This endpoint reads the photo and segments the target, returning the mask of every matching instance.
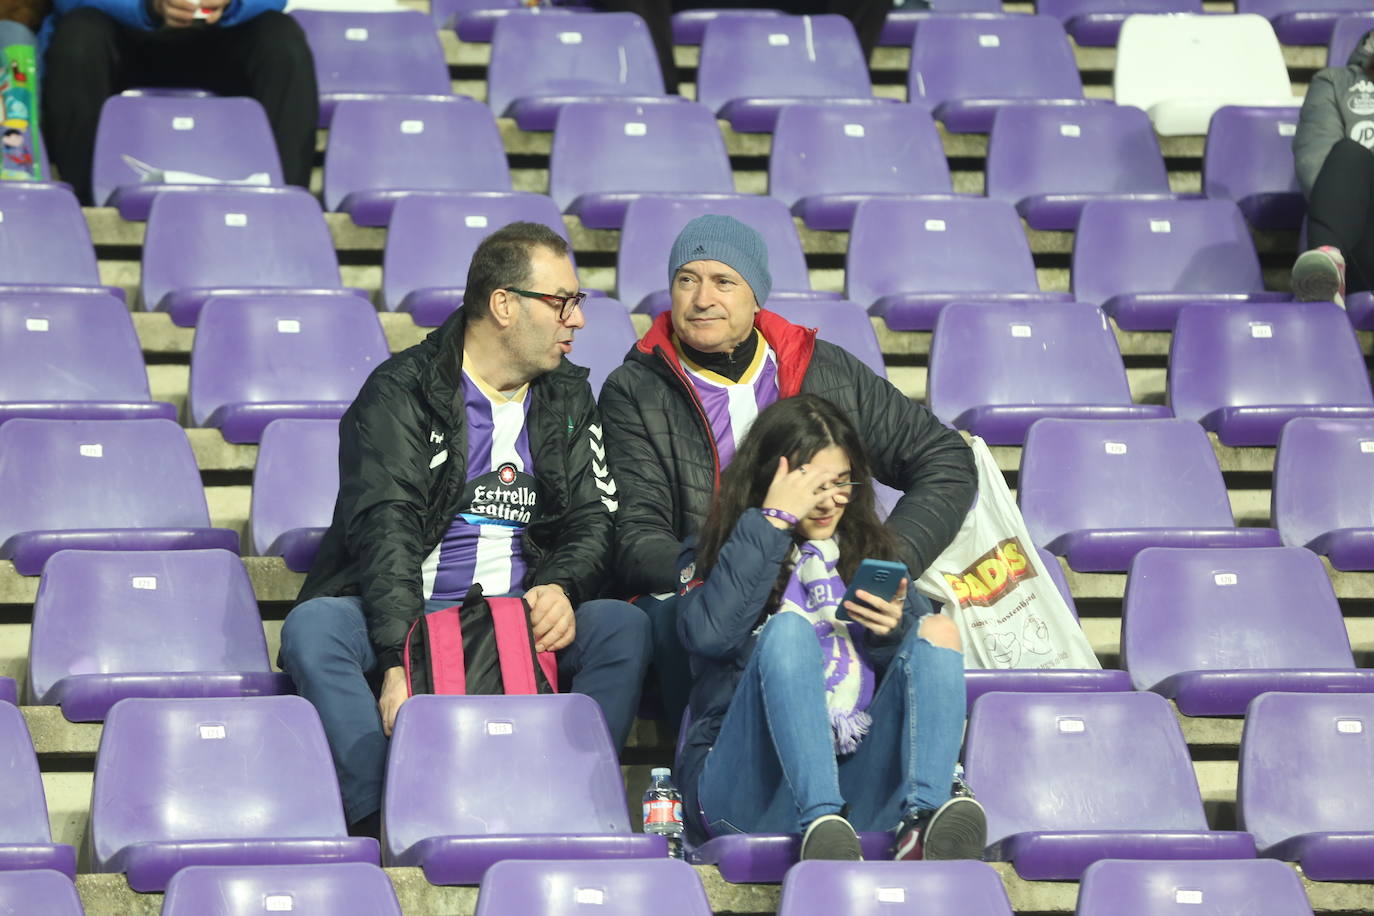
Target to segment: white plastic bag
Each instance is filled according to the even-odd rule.
[[[934,561],[916,583],[919,592],[942,604],[958,625],[964,647],[966,669],[1101,669],[1100,662],[1039,556],[999,468],[982,438],[972,437],[971,444],[978,470],[978,497],[951,545]]]

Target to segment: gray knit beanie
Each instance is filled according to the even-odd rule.
[[[765,303],[771,290],[771,276],[769,271],[767,245],[758,231],[733,217],[716,214],[707,214],[694,219],[682,229],[672,247],[669,259],[669,285],[671,289],[677,269],[694,260],[714,260],[724,263],[738,272],[750,287],[759,305]]]

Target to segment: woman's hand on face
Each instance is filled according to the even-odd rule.
[[[789,467],[788,459],[784,456],[779,458],[779,464],[763,502],[763,508],[771,508],[785,512],[799,519],[806,517],[828,495],[818,489],[834,476],[826,470],[803,465],[794,470]]]
[[[858,601],[847,601],[844,605],[851,618],[862,625],[877,636],[885,636],[892,632],[900,623],[903,614],[908,581],[903,578],[892,601],[886,601],[861,588],[855,593]]]

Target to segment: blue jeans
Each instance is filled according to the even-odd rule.
[[[967,710],[962,653],[926,642],[913,625],[884,672],[868,710],[873,724],[855,752],[837,760],[826,708],[821,647],[811,624],[800,615],[786,612],[774,615],[763,628],[702,771],[697,792],[712,834],[801,832],[816,818],[849,808],[849,818],[857,830],[892,830],[907,812],[936,808],[949,798]]]
[[[647,614],[651,626],[652,658],[664,708],[668,736],[677,736],[683,714],[688,705],[692,684],[689,653],[682,644],[677,631],[677,616],[678,596],[674,594],[662,600],[646,594],[633,603]]]
[[[315,706],[321,718],[337,770],[347,821],[352,824],[380,809],[389,742],[383,731],[377,695],[381,677],[359,597],[320,597],[299,604],[286,616],[281,635],[281,663],[301,694]],[[560,692],[578,692],[592,697],[600,705],[617,748],[623,747],[633,723],[649,655],[649,624],[643,612],[623,601],[599,600],[584,603],[575,610],[576,637],[573,643],[557,653]],[[447,600],[426,601],[426,613],[454,605]]]

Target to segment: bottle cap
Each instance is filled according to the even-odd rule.
[[[664,767],[656,767],[651,769],[651,777],[668,777],[672,774],[670,768]]]

